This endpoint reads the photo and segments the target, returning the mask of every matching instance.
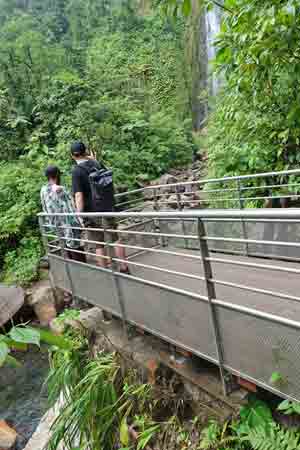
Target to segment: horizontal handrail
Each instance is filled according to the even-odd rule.
[[[274,265],[266,264],[261,264],[242,261],[238,261],[220,258],[218,257],[209,257],[205,260],[219,264],[233,265],[255,269],[258,269],[288,273],[293,274],[299,274],[300,276],[300,269],[297,269],[289,267],[283,267]]]
[[[94,213],[90,212],[80,213],[73,213],[74,216],[85,218],[107,218],[111,217],[116,218],[173,218],[182,219],[186,218],[213,219],[224,218],[231,219],[235,219],[237,218],[246,220],[249,219],[300,219],[300,209],[293,208],[289,209],[273,209],[263,208],[261,209],[246,209],[242,210],[226,209],[186,210],[182,211],[162,211],[154,212],[150,211],[144,212],[108,212]],[[39,217],[67,217],[71,214],[63,213],[57,213],[49,214],[40,212]]]
[[[207,184],[227,182],[235,181],[239,181],[252,179],[282,176],[300,175],[300,169],[292,169],[294,170],[277,171],[243,175],[235,176],[229,176],[221,178],[214,178],[202,180],[181,182],[166,184],[151,185],[140,188],[134,190],[116,194],[116,199],[128,195],[141,193],[149,190],[153,190],[165,188],[175,188],[181,186],[203,185]]]

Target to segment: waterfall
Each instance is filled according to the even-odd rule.
[[[220,31],[222,15],[222,9],[216,6],[212,9],[205,11],[199,8],[199,0],[193,0],[193,19],[190,23],[192,50],[190,63],[192,71],[191,96],[191,100],[193,123],[193,129],[197,131],[201,129],[206,120],[211,105],[208,99],[206,93],[211,97],[215,97],[222,83],[222,79],[214,74],[212,68],[212,62],[216,56],[215,40]]]
[[[217,94],[220,85],[220,81],[212,69],[212,62],[216,56],[216,48],[214,44],[216,37],[220,31],[221,21],[221,11],[219,7],[215,7],[207,11],[206,16],[206,33],[208,65],[208,75],[210,91],[210,94],[214,96]]]

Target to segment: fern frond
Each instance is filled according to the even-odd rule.
[[[250,443],[254,450],[299,450],[300,446],[300,433],[295,430],[286,430],[278,426],[274,426],[268,430],[264,429],[263,427],[255,429],[250,430],[248,435],[243,439]]]

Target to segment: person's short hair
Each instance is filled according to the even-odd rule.
[[[54,179],[54,178],[59,180],[61,175],[61,171],[60,170],[57,166],[51,165],[50,165],[46,168],[45,173],[45,175],[48,180],[51,178]]]
[[[84,143],[79,141],[75,141],[71,146],[71,154],[78,157],[83,156],[86,154],[86,147]]]

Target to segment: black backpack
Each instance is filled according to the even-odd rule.
[[[96,161],[87,162],[80,165],[88,174],[91,192],[91,199],[94,212],[109,212],[113,211],[114,207],[114,195],[113,174],[112,170],[108,169],[102,164],[101,165]]]

